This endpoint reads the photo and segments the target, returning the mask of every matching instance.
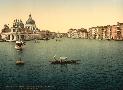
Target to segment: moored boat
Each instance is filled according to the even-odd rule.
[[[24,65],[24,61],[21,60],[21,57],[20,59],[16,61],[16,65]]]

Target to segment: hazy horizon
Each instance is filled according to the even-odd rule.
[[[122,7],[123,1],[123,0],[1,0],[0,3],[0,8],[0,30],[2,29],[4,24],[10,24],[10,28],[11,27],[14,19],[21,19],[25,25],[25,23],[28,18],[28,16],[31,12],[32,17],[35,21],[38,28],[42,30],[48,30],[58,32],[66,32],[71,28],[88,28],[93,26],[110,25],[117,24],[117,22],[123,22],[123,14],[122,10],[123,6]]]

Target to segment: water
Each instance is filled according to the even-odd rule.
[[[39,43],[34,43],[34,41],[28,41],[25,46],[24,50],[21,52],[16,51],[14,47],[15,43],[13,42],[1,42],[0,45],[0,90],[53,90],[123,90],[123,42],[111,41],[86,40],[78,39],[69,39],[65,38],[60,41],[56,42],[55,40],[43,41],[39,41]],[[70,59],[77,59],[81,60],[80,64],[74,65],[51,65],[48,60],[52,60],[52,59],[55,54],[57,56],[55,57],[66,56]],[[25,65],[21,66],[16,66],[15,62],[20,56],[24,62],[25,60]],[[34,89],[29,89],[32,88]]]

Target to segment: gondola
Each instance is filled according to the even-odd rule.
[[[54,60],[50,61],[48,61],[52,64],[79,64],[79,61],[81,60],[68,60],[67,57],[61,57],[58,59],[55,58],[55,56],[54,56]]]

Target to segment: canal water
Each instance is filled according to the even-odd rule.
[[[15,50],[14,45],[16,44],[13,42],[0,42],[0,90],[123,90],[123,42],[121,41],[111,41],[93,40],[75,39],[71,39],[65,38],[60,41],[55,41],[55,39],[50,40],[46,41],[39,41],[39,43],[34,43],[34,41],[28,41],[24,47],[23,51],[19,51]],[[77,59],[81,60],[80,64],[58,65],[51,65],[49,61],[52,60],[55,54],[57,59],[61,56],[65,56],[69,58],[70,59]],[[19,59],[20,58],[26,63],[22,66],[17,66],[15,63],[17,59]]]

